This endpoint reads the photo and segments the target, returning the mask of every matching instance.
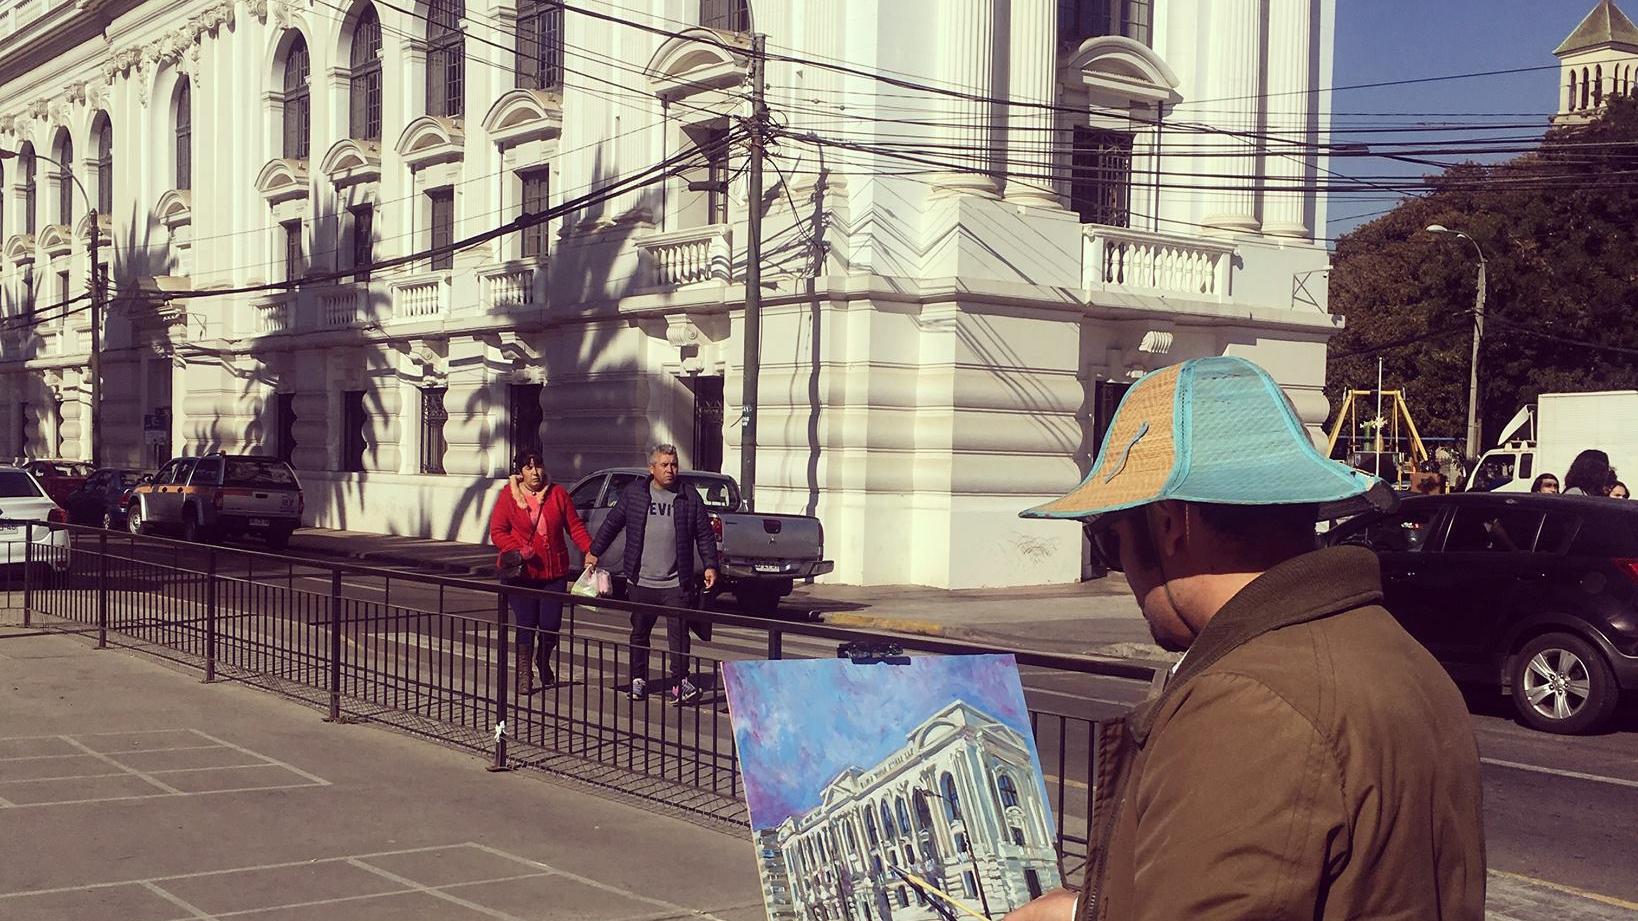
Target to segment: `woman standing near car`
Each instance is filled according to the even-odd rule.
[[[539,453],[525,450],[514,459],[511,475],[498,496],[491,517],[490,536],[499,553],[503,580],[507,585],[566,594],[569,569],[567,540],[572,540],[583,553],[590,548],[590,536],[563,487],[550,481]],[[550,664],[561,626],[562,600],[529,594],[509,593],[508,600],[518,629],[515,658],[517,694],[532,694],[531,657],[537,668],[542,687],[552,686],[556,680]],[[506,576],[511,563],[516,575]]]

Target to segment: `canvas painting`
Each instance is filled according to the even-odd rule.
[[[926,656],[864,664],[842,659],[725,662],[723,668],[760,870],[771,921],[902,921],[975,916],[996,918],[1060,884],[1050,807],[1015,661],[1010,655]]]

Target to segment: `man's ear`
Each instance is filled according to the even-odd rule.
[[[1174,500],[1166,500],[1149,505],[1149,526],[1155,548],[1165,558],[1175,558],[1182,553],[1189,537],[1188,507],[1186,503]]]

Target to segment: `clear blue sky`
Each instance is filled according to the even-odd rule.
[[[1337,0],[1334,86],[1538,66],[1557,66],[1552,51],[1596,5],[1596,0]],[[1557,107],[1557,73],[1551,69],[1528,73],[1366,89],[1340,89],[1334,95],[1334,127],[1418,121],[1497,122],[1517,124],[1533,118],[1489,118],[1488,113],[1532,113],[1541,126]],[[1352,216],[1387,209],[1392,203],[1333,195],[1328,236],[1334,237],[1366,220]],[[1430,169],[1373,158],[1339,160],[1332,169],[1350,175],[1421,175]],[[1458,116],[1357,115],[1352,113],[1412,113],[1486,113],[1488,117]],[[1349,133],[1336,138],[1365,143],[1379,142],[1391,136]],[[1628,16],[1638,15],[1638,0],[1616,1]],[[1475,132],[1456,127],[1448,138]],[[1514,136],[1530,133],[1523,129],[1504,133]],[[1416,134],[1391,135],[1400,140]]]

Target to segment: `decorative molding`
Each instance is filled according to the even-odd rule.
[[[148,104],[150,93],[150,76],[157,67],[172,66],[191,75],[197,83],[201,73],[199,62],[199,45],[202,37],[215,35],[234,24],[236,0],[218,0],[170,31],[144,44],[123,47],[113,51],[103,68],[105,82],[110,84],[117,78],[128,79],[134,70],[138,81],[138,98],[143,107]]]
[[[269,203],[274,203],[307,198],[309,190],[308,161],[304,160],[279,158],[271,160],[261,169],[255,180],[255,187]]]
[[[685,98],[705,91],[726,89],[742,84],[749,74],[749,47],[742,51],[729,51],[727,46],[745,43],[743,38],[707,29],[696,28],[684,31],[661,44],[645,68],[651,91],[663,99]]]
[[[397,152],[413,171],[438,163],[460,160],[464,153],[464,130],[460,119],[437,116],[421,116],[408,123],[396,146]]]
[[[561,94],[533,89],[514,89],[501,95],[490,108],[482,122],[483,129],[494,143],[507,147],[533,140],[549,140],[561,134],[562,118]]]
[[[346,138],[333,145],[320,162],[319,171],[329,177],[332,183],[339,188],[362,183],[379,182],[381,175],[381,155],[379,142]]]

